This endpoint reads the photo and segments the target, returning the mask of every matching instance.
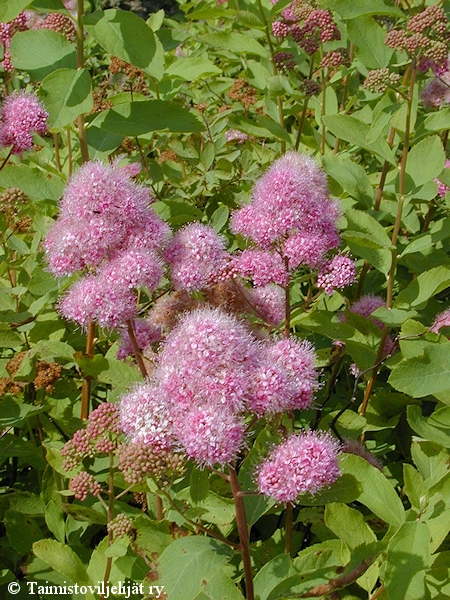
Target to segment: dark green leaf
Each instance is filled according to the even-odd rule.
[[[69,546],[52,539],[43,539],[33,544],[33,554],[51,566],[55,570],[74,583],[83,584],[89,583],[89,579],[85,567],[78,556]]]

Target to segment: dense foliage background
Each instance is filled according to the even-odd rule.
[[[3,124],[5,128],[7,101],[21,90],[37,95],[47,113],[47,133],[36,133],[32,147],[18,151],[0,127],[1,279],[0,286],[0,591],[7,598],[10,581],[22,582],[17,598],[28,598],[27,582],[88,585],[122,581],[161,585],[169,600],[322,597],[333,599],[436,600],[450,596],[450,455],[449,239],[450,171],[446,162],[450,109],[448,2],[429,0],[278,0],[178,1],[178,10],[152,12],[148,18],[96,1],[8,0],[0,2]],[[146,353],[117,358],[122,330],[66,320],[61,313],[61,298],[92,266],[57,278],[49,267],[43,244],[59,214],[68,181],[88,160],[128,170],[156,199],[151,208],[175,231],[197,221],[223,235],[230,257],[253,246],[229,220],[252,199],[252,187],[276,160],[291,150],[310,156],[326,173],[330,194],[340,202],[340,246],[329,254],[355,260],[356,280],[321,286],[327,264],[300,264],[277,289],[284,294],[283,319],[268,319],[254,307],[236,309],[236,295],[217,285],[183,286],[168,268],[154,289],[142,285],[136,300],[137,318],[158,318],[163,332]],[[207,304],[237,312],[258,339],[308,339],[315,347],[318,384],[309,408],[254,417],[246,414],[246,442],[233,461],[205,466],[185,449],[163,455],[130,453],[127,440],[108,411],[152,366],[177,318]],[[334,484],[285,505],[257,492],[257,464],[289,434],[308,430],[329,432],[340,445],[340,477]],[[66,448],[97,420],[104,425],[109,444],[97,448],[94,435],[84,453],[71,455]],[[261,287],[249,268],[235,286],[248,295]],[[13,131],[26,127],[17,115]],[[133,318],[128,332],[134,349]],[[163,318],[160,300],[169,298]],[[35,597],[52,598],[43,588]],[[80,597],[102,597],[89,591]]]

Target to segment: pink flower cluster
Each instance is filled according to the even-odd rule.
[[[117,328],[136,315],[136,298],[133,289],[144,286],[150,290],[157,288],[163,273],[163,264],[158,253],[169,237],[170,229],[154,212],[149,205],[152,199],[147,189],[131,181],[129,169],[106,165],[95,160],[84,164],[68,183],[60,207],[60,215],[49,231],[44,245],[50,270],[57,276],[71,274],[82,269],[90,268],[91,272],[75,283],[60,304],[60,312],[67,318],[85,327],[91,320],[106,328]]]
[[[314,353],[310,343],[292,340],[272,340],[258,341],[239,320],[219,309],[204,308],[187,314],[168,335],[159,352],[156,369],[151,380],[137,386],[121,399],[121,427],[132,443],[144,443],[164,449],[179,448],[201,465],[225,465],[235,459],[245,443],[245,429],[244,416],[248,412],[261,416],[294,409],[303,409],[310,405],[317,387],[317,377],[314,365]]]
[[[450,327],[450,308],[448,308],[437,315],[431,327],[430,326],[430,331],[434,332],[434,333],[438,334],[441,328],[446,327]]]
[[[1,108],[0,133],[0,146],[5,147],[11,146],[11,153],[21,155],[24,151],[31,149],[33,145],[33,133],[44,134],[47,130],[47,122],[48,114],[44,107],[35,94],[22,91],[11,94],[6,97]]]
[[[314,494],[335,482],[340,475],[338,461],[339,443],[328,434],[323,432],[308,431],[292,435],[281,444],[273,449],[257,469],[256,481],[259,492],[274,499],[278,502],[294,503],[299,495],[303,493]]]
[[[338,247],[340,240],[337,229],[339,210],[338,204],[329,197],[326,175],[310,157],[290,151],[274,162],[268,170],[255,184],[252,195],[252,202],[234,213],[231,225],[233,232],[246,236],[259,248],[245,250],[231,261],[229,268],[233,273],[252,279],[256,286],[272,283],[285,286],[289,280],[289,273],[303,266],[319,269],[319,283],[329,294],[334,288],[341,289],[353,282],[356,274],[354,263],[350,258],[339,254],[329,261],[324,258],[330,250]]]

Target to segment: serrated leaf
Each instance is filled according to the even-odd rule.
[[[367,15],[362,15],[347,22],[347,31],[349,38],[354,44],[356,48],[356,56],[365,67],[369,69],[376,69],[388,66],[393,50],[384,44],[386,36],[385,30],[371,17]]]
[[[384,584],[391,600],[423,600],[426,596],[424,581],[426,571],[431,561],[429,546],[430,546],[430,532],[426,524],[421,521],[403,523],[399,529],[390,540],[388,545],[384,580]]]
[[[182,57],[170,65],[166,70],[166,75],[175,77],[179,77],[188,81],[192,81],[220,74],[222,71],[211,61],[206,58],[196,57]]]
[[[419,309],[424,307],[428,300],[433,296],[446,289],[450,286],[450,266],[446,265],[441,265],[428,271],[421,273],[403,290],[398,295],[394,303],[394,307],[399,308],[415,308]]]
[[[423,185],[437,177],[441,173],[444,166],[446,155],[440,137],[436,135],[425,138],[413,146],[408,153],[406,165],[406,173],[411,179],[415,188]]]
[[[118,136],[128,136],[135,137],[155,131],[186,132],[196,132],[203,131],[204,127],[196,117],[188,110],[172,102],[160,100],[150,100],[146,101],[137,101],[119,105],[101,113],[91,122],[92,126]]]
[[[205,537],[189,536],[177,539],[162,553],[159,559],[159,568],[160,578],[157,584],[164,585],[164,592],[169,595],[172,600],[194,600],[213,579],[220,574],[225,564],[229,562],[232,555],[231,549],[221,542]],[[226,596],[222,595],[218,588],[216,599],[221,600],[226,600]]]
[[[44,539],[33,543],[33,554],[51,566],[56,571],[74,583],[83,584],[89,583],[89,578],[87,574],[85,566],[79,557],[70,547],[52,539]]]
[[[342,188],[346,192],[352,197],[356,199],[368,208],[372,205],[373,199],[373,189],[368,176],[362,166],[349,159],[331,155],[323,157],[323,165],[328,175],[336,181]]]
[[[91,78],[89,72],[85,69],[74,70],[72,69],[58,69],[45,77],[41,83],[38,93],[46,108],[49,114],[48,125],[50,129],[60,129],[70,124],[81,114],[87,113],[91,111],[93,106],[93,101],[91,85]]]
[[[354,2],[353,0],[322,0],[320,3],[328,8],[337,12],[345,19],[352,19],[364,15],[389,15],[401,17],[404,16],[401,10],[389,2],[389,0],[358,0],[358,2]]]
[[[322,118],[326,126],[335,136],[356,146],[370,150],[391,164],[396,166],[396,159],[391,149],[384,138],[379,138],[375,141],[370,143],[367,141],[370,131],[369,125],[351,116],[343,114],[327,115]]]
[[[158,40],[153,32],[143,19],[130,11],[110,9],[103,11],[98,11],[85,16],[83,20],[86,30],[102,47],[106,52],[138,67],[154,76],[162,75],[163,59],[158,52]],[[154,62],[160,63],[155,66]]]
[[[13,64],[15,68],[27,71],[35,80],[42,80],[45,76],[58,69],[65,68],[76,69],[76,47],[71,43],[62,35],[51,30],[45,29],[31,29],[26,31],[16,33],[13,37],[11,43],[11,56]]]
[[[214,48],[221,48],[239,54],[252,54],[264,58],[268,58],[269,54],[268,49],[264,47],[256,40],[242,33],[228,32],[217,32],[199,36],[200,41]]]
[[[342,540],[351,551],[360,546],[369,545],[377,541],[377,538],[365,521],[363,515],[358,511],[342,503],[331,503],[326,506],[325,513],[325,525],[332,531]]]
[[[366,506],[378,517],[390,525],[401,525],[405,519],[405,515],[402,503],[395,490],[383,474],[375,467],[359,456],[353,455],[346,455],[342,462],[346,472],[353,475],[360,484],[362,491],[358,497],[357,500]]]
[[[444,407],[436,411],[429,417],[423,417],[420,406],[409,406],[407,412],[408,423],[415,433],[426,440],[437,442],[446,448],[450,448],[450,407]]]
[[[391,246],[391,241],[382,225],[366,212],[360,211],[349,207],[346,212],[346,216],[348,225],[345,233],[347,241],[352,252],[357,256],[361,256],[367,260],[376,268],[386,275],[389,271],[391,262],[391,252],[387,249]],[[360,235],[360,237],[353,235],[353,232]]]
[[[20,188],[31,200],[43,200],[48,199],[53,200],[57,200],[62,194],[65,184],[63,178],[53,177],[37,169],[24,164],[18,165],[7,165],[0,173],[0,186],[5,188],[12,187]]]

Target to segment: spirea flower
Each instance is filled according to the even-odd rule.
[[[246,289],[246,293],[248,296],[251,303],[255,308],[258,316],[271,325],[277,325],[282,322],[285,316],[285,298],[284,291],[278,286],[269,284],[269,285],[258,287],[259,288]]]
[[[438,185],[438,193],[440,197],[444,197],[450,189],[448,185],[442,182],[441,182],[438,178],[434,180]],[[445,169],[450,169],[450,159],[447,159],[444,166]]]
[[[299,494],[306,493],[314,494],[335,482],[340,475],[338,460],[339,444],[328,433],[318,433],[313,430],[308,432],[290,436],[286,441],[273,449],[257,470],[256,483],[260,493],[273,498],[278,502],[294,503]]]
[[[86,471],[82,471],[72,479],[69,484],[69,490],[73,492],[76,498],[82,501],[86,500],[89,493],[95,496],[97,496],[101,493],[102,489],[100,483],[95,480],[93,476]]]
[[[450,327],[450,308],[448,308],[437,315],[431,327],[430,326],[430,331],[434,332],[434,333],[438,334],[441,328],[446,327]]]
[[[176,289],[197,290],[207,286],[214,281],[218,273],[225,265],[228,255],[225,250],[225,241],[211,226],[195,223],[184,227],[175,234],[164,254],[164,258],[170,265],[172,280]]]
[[[343,289],[354,282],[356,277],[356,269],[355,262],[348,256],[338,254],[332,259],[323,264],[319,272],[317,280],[317,286],[325,291],[326,294],[332,294],[335,289]]]
[[[263,286],[272,283],[283,286],[287,285],[288,279],[288,274],[282,258],[280,254],[262,250],[248,249],[235,256],[232,261],[232,266],[233,272],[239,273],[242,277],[251,279],[256,286]]]
[[[174,442],[173,431],[173,419],[169,411],[169,404],[163,396],[154,381],[148,381],[142,384],[138,384],[129,392],[121,397],[120,406],[120,427],[133,444],[145,444],[164,450],[172,448]]]
[[[336,225],[339,214],[338,204],[329,198],[326,176],[312,158],[295,152],[289,152],[277,160],[256,183],[252,192],[252,202],[234,213],[231,225],[234,232],[242,234],[250,239],[263,250],[275,249],[289,259],[289,269],[295,269],[301,264],[318,265],[327,251],[337,246],[339,242]]]
[[[31,149],[33,145],[33,133],[44,134],[47,130],[47,122],[48,114],[44,107],[35,94],[23,91],[16,92],[6,97],[1,108],[0,137],[0,146],[7,147],[12,146],[11,150],[13,154],[21,154],[25,151]]]
[[[383,328],[382,322],[376,319],[371,316],[374,311],[379,308],[385,305],[385,302],[382,297],[376,295],[370,294],[365,294],[360,297],[357,301],[352,304],[349,310],[354,313],[365,317],[372,320],[376,324],[379,329]]]
[[[315,365],[316,356],[312,344],[305,340],[299,340],[292,338],[274,340],[273,342],[267,344],[265,350],[268,363],[280,368],[284,373],[288,384],[287,391],[287,400],[284,406],[284,410],[304,409],[310,406],[318,386]]]
[[[243,419],[226,410],[213,406],[204,405],[200,407],[195,406],[189,411],[181,415],[176,424],[176,436],[186,454],[200,465],[212,467],[217,464],[223,466],[234,460],[243,446],[245,429]]]
[[[444,103],[449,105],[450,101],[450,70],[440,76],[429,81],[422,90],[420,96],[424,105],[432,107],[437,107]]]

